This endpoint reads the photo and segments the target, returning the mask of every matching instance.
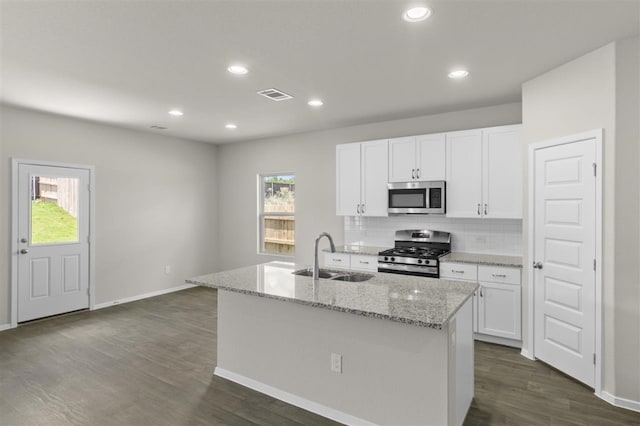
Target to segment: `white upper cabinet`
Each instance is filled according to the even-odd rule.
[[[388,150],[388,140],[382,140],[350,144],[336,145],[336,214],[343,216],[387,216]]]
[[[424,181],[446,180],[446,150],[445,133],[416,136],[416,157],[418,161],[416,165],[417,173],[417,180]]]
[[[396,138],[389,140],[389,182],[429,181],[434,180],[445,180],[445,158],[446,146],[444,133],[436,134],[406,137]]]
[[[502,218],[522,219],[522,163],[521,152],[522,146],[521,125],[513,125],[466,131],[448,133],[446,145],[447,169],[447,217]]]
[[[344,216],[354,216],[359,215],[360,193],[360,170],[361,166],[360,143],[336,145],[336,214]]]
[[[378,140],[380,141],[365,142],[361,144],[361,214],[365,216],[388,216],[388,175],[387,171],[388,159],[388,140]]]
[[[483,129],[483,216],[489,218],[522,218],[522,125],[505,126]]]
[[[388,144],[389,152],[389,182],[405,182],[415,180],[415,170],[416,156],[415,137],[406,137],[390,139]],[[412,177],[412,172],[414,173]]]
[[[447,133],[446,150],[447,165],[446,170],[446,194],[447,198],[446,215],[450,217],[481,217],[482,191],[482,134],[480,129]]]

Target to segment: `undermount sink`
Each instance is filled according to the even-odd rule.
[[[341,275],[331,278],[331,279],[340,281],[355,282],[361,282],[366,281],[374,277],[373,276],[373,275],[368,274],[354,273],[350,273],[345,275]]]
[[[319,278],[330,279],[339,275],[341,273],[320,269],[319,274]],[[311,277],[313,276],[313,270],[311,268],[300,270],[293,272],[294,275],[297,275]]]
[[[341,281],[354,282],[361,282],[366,281],[374,277],[370,274],[346,272],[339,272],[320,269],[319,272],[319,278]],[[311,277],[313,276],[313,270],[309,268],[308,269],[304,269],[292,272],[296,275]]]

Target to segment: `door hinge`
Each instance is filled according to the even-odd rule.
[[[87,243],[91,243],[91,239],[89,234],[87,237]]]
[[[597,354],[593,353],[593,363],[595,366],[596,362],[596,355]]]
[[[90,294],[90,291],[88,287],[87,289],[87,296],[91,295]]]
[[[593,262],[593,270],[596,271],[596,259],[594,259]]]
[[[597,165],[594,161],[594,163],[592,163],[593,169],[593,174],[595,178],[597,171],[596,173],[597,169]]]

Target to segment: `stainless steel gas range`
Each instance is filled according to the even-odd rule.
[[[451,234],[447,232],[428,230],[398,230],[395,235],[395,247],[378,253],[378,271],[383,272],[403,274],[439,278],[439,258],[451,251]]]

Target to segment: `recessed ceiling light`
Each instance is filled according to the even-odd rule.
[[[323,102],[319,99],[312,99],[308,101],[308,104],[309,106],[318,107],[323,105]]]
[[[232,65],[227,68],[227,70],[231,73],[239,75],[247,74],[248,73],[248,69],[245,67],[241,65],[239,65],[235,64],[237,65]]]
[[[403,15],[403,19],[408,22],[417,22],[425,20],[430,17],[432,11],[428,8],[423,6],[415,7],[409,9],[405,11]]]
[[[185,114],[182,111],[175,109],[171,110],[168,113],[173,116],[182,116]]]
[[[469,75],[469,72],[466,70],[462,69],[458,69],[458,70],[451,71],[448,75],[449,78],[456,79],[463,78]]]
[[[225,128],[230,129],[236,129],[237,127],[237,125],[232,123],[229,123],[225,125]]]

